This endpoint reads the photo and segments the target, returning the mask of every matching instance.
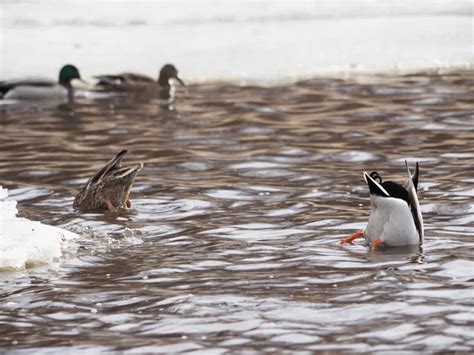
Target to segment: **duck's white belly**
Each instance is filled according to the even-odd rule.
[[[365,239],[371,244],[376,238],[380,237],[384,245],[389,246],[402,246],[419,244],[419,235],[414,223],[413,216],[407,203],[401,199],[371,196],[371,212],[367,226],[364,232]]]
[[[45,86],[44,87],[38,86],[19,85],[7,92],[3,99],[22,100],[67,100],[67,90],[63,87],[59,85]]]

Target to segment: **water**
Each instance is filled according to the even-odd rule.
[[[23,216],[78,232],[82,237],[55,263],[18,272],[0,272],[0,346],[4,349],[41,352],[84,351],[192,352],[313,351],[319,350],[362,351],[470,351],[474,350],[473,321],[474,270],[473,139],[473,71],[440,75],[422,74],[398,77],[372,77],[360,82],[321,78],[277,86],[241,86],[229,83],[191,85],[169,109],[150,98],[79,98],[73,111],[57,108],[1,106],[0,183],[9,189]],[[404,159],[420,162],[421,176],[419,195],[425,222],[426,240],[422,256],[417,249],[369,252],[362,240],[352,246],[339,246],[338,240],[365,226],[369,210],[368,191],[361,172],[377,170],[385,179],[404,180]],[[72,200],[85,181],[99,166],[124,147],[129,150],[124,162],[145,164],[132,190],[133,211],[117,214],[80,214],[72,209]]]

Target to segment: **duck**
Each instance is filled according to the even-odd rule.
[[[121,164],[123,158],[128,150],[122,150],[91,177],[74,199],[73,208],[82,212],[89,212],[105,210],[112,212],[118,212],[118,211],[131,208],[131,202],[129,198],[131,188],[137,175],[143,169],[143,162],[130,167],[122,167]]]
[[[178,71],[173,64],[165,64],[160,70],[158,79],[157,81],[150,77],[145,75],[134,73],[127,73],[103,75],[95,76],[99,80],[95,88],[102,91],[115,91],[155,93],[162,99],[169,99],[174,97],[174,87],[170,82],[171,78],[177,80],[182,86],[186,86],[182,79],[178,75]]]
[[[78,68],[71,64],[66,64],[61,69],[59,73],[59,78],[58,82],[46,79],[32,79],[1,81],[0,84],[0,95],[2,99],[18,100],[23,101],[52,100],[65,101],[66,99],[70,102],[73,102],[74,90],[71,81],[77,79],[84,82],[81,77]]]
[[[362,173],[369,188],[370,193],[371,209],[369,218],[365,230],[356,232],[352,235],[340,241],[340,244],[351,243],[358,238],[364,237],[368,244],[374,249],[385,247],[395,247],[415,245],[422,245],[424,237],[423,219],[417,193],[418,182],[419,178],[419,165],[417,161],[414,174],[410,170],[406,161],[405,163],[407,174],[407,179],[401,184],[391,181],[382,182],[382,177],[375,171],[369,174],[366,172]]]

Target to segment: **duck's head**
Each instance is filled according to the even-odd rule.
[[[158,81],[161,86],[168,86],[169,84],[169,80],[172,79],[176,79],[181,85],[185,86],[184,82],[178,77],[178,72],[175,66],[171,64],[165,64],[160,71]]]
[[[82,80],[79,71],[74,65],[68,64],[62,67],[59,74],[59,83],[62,85],[69,86],[71,81],[71,80],[76,79]]]

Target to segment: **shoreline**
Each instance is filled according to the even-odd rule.
[[[315,80],[339,80],[362,83],[375,83],[380,80],[384,80],[396,78],[415,76],[432,76],[465,74],[474,75],[474,63],[450,67],[438,67],[411,69],[389,72],[388,71],[360,72],[355,71],[351,72],[332,72],[309,75],[293,76],[284,77],[277,79],[244,79],[236,77],[234,78],[210,79],[188,79],[187,87],[195,85],[226,85],[249,86],[256,86],[267,87],[283,85],[288,85]]]
[[[202,84],[228,84],[244,86],[246,85],[269,86],[291,84],[318,79],[337,80],[343,80],[370,83],[380,79],[386,79],[407,76],[451,75],[457,73],[474,73],[474,59],[471,63],[467,63],[449,66],[443,66],[404,68],[400,68],[396,67],[391,69],[369,70],[362,71],[355,69],[322,71],[311,74],[307,74],[283,75],[278,78],[250,78],[239,76],[229,76],[220,78],[200,77],[189,76],[185,80],[187,86]],[[50,77],[38,75],[22,76],[11,76],[0,77],[0,81],[20,80],[25,78],[34,79],[54,79]],[[96,74],[86,75],[81,72],[83,78],[90,82],[94,82]],[[153,74],[148,72],[134,71],[137,73],[149,76],[153,78]]]
[[[249,7],[236,2],[232,5],[204,1],[196,3],[200,11],[189,5],[147,2],[138,7],[122,5],[115,1],[113,6],[90,2],[85,8],[81,2],[72,1],[73,6],[55,6],[52,1],[4,6],[8,20],[1,24],[3,37],[0,78],[43,76],[57,78],[59,69],[66,63],[75,64],[86,79],[97,75],[136,71],[157,79],[160,68],[167,63],[175,65],[185,82],[233,81],[256,83],[293,82],[315,77],[349,78],[382,74],[397,75],[420,71],[453,69],[474,67],[472,20],[468,15],[470,7],[443,1],[434,15],[432,6],[417,4],[407,17],[408,2],[403,7],[387,4],[372,8],[373,1],[358,1],[356,5],[342,10],[329,1],[299,3],[253,3]],[[38,13],[41,19],[40,26],[25,13]],[[344,17],[330,17],[343,11]],[[104,6],[108,6],[110,11],[103,13]],[[92,12],[103,15],[90,17]],[[24,57],[36,59],[27,61]]]

